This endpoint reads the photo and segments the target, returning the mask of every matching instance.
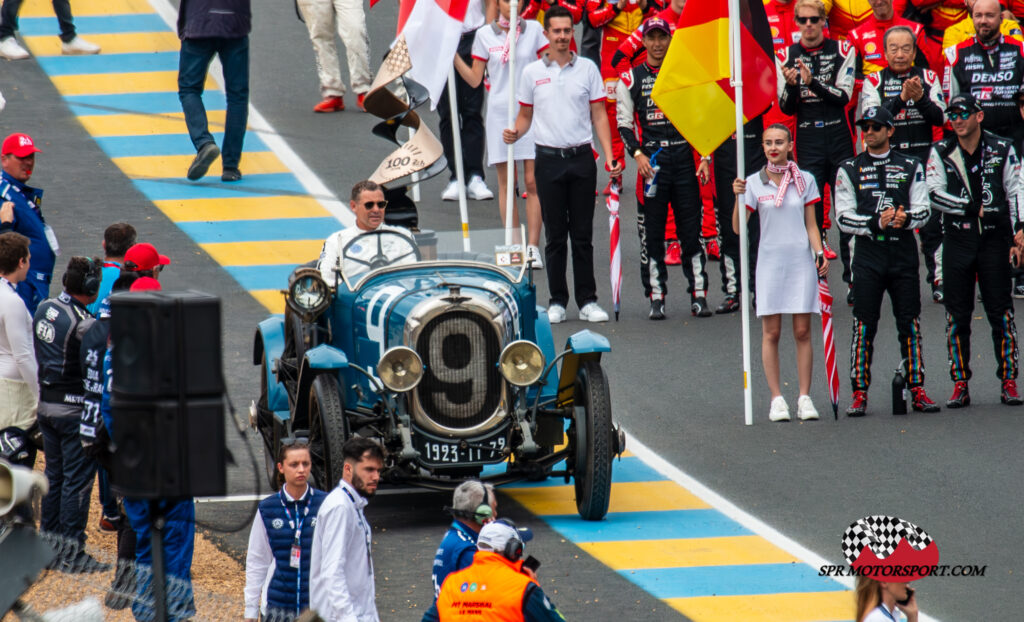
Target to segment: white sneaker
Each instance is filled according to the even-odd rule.
[[[527,250],[527,260],[530,264],[531,269],[542,269],[544,265],[541,252],[538,246],[532,245],[528,245]]]
[[[0,56],[8,60],[20,60],[30,58],[29,52],[22,47],[13,36],[0,40]]]
[[[769,419],[774,422],[781,422],[790,421],[790,416],[789,407],[782,396],[778,396],[772,400],[769,415]]]
[[[459,189],[457,180],[451,180],[441,195],[442,200],[447,201],[458,201],[459,197]]]
[[[98,54],[101,50],[100,46],[84,39],[81,37],[77,36],[69,42],[62,42],[61,51],[63,55],[89,55]]]
[[[548,319],[551,324],[556,324],[564,322],[566,318],[566,312],[565,308],[559,305],[553,304],[548,307],[547,311]]]
[[[605,322],[609,320],[608,314],[595,302],[592,302],[585,305],[579,312],[579,320],[586,321],[597,323],[598,322]]]
[[[811,399],[808,395],[802,395],[798,397],[797,408],[797,413],[800,420],[819,420],[819,415]]]
[[[467,185],[467,198],[474,200],[489,200],[493,198],[493,193],[486,185],[483,179],[477,175],[473,175]]]

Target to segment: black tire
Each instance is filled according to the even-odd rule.
[[[309,395],[308,417],[314,486],[322,490],[331,490],[342,477],[343,469],[342,447],[348,437],[348,428],[344,412],[344,399],[341,394],[337,380],[331,373],[319,374],[313,381]]]
[[[260,364],[260,392],[257,404],[258,412],[257,427],[264,440],[263,444],[267,479],[271,491],[277,491],[280,487],[277,479],[276,456],[279,448],[278,441],[275,437],[272,419],[268,425],[261,426],[262,418],[262,413],[267,412],[269,408],[268,393],[268,369],[265,359]]]
[[[587,361],[580,366],[575,385],[574,406],[576,418],[571,442],[575,444],[573,454],[575,495],[578,512],[584,520],[596,521],[604,518],[608,511],[611,489],[613,449],[613,428],[610,397],[607,378],[598,361]]]

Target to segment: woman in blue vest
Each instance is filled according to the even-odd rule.
[[[308,444],[303,440],[282,443],[276,467],[283,485],[278,493],[269,496],[260,502],[258,512],[251,529],[246,562],[245,620],[255,620],[260,612],[264,619],[283,620],[295,618],[308,607],[309,599],[308,583],[312,542],[317,513],[327,494],[310,486],[307,481],[311,471],[311,457]]]

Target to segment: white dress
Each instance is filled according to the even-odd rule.
[[[789,184],[781,206],[775,207],[774,201],[779,187],[761,171],[748,177],[744,201],[748,209],[757,210],[760,220],[760,237],[756,269],[756,307],[758,317],[779,314],[819,313],[817,273],[805,223],[805,206],[813,203],[821,198],[812,174],[801,170],[805,185],[804,192],[800,194],[794,181]]]
[[[489,85],[486,108],[485,130],[489,166],[507,161],[507,147],[502,138],[502,131],[509,127],[508,118],[509,78],[508,63],[501,63],[501,55],[507,34],[492,22],[477,29],[472,50],[473,59],[485,61]],[[549,45],[539,21],[520,19],[523,29],[517,41],[515,66],[517,74],[517,87],[524,67],[538,58],[538,53]],[[514,156],[516,160],[535,159],[535,151],[532,129],[515,143]],[[515,103],[515,115],[519,110],[519,103]]]

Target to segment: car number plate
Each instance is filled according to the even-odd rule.
[[[504,458],[502,451],[506,445],[506,440],[503,436],[483,441],[469,443],[464,448],[461,443],[426,440],[421,443],[421,460],[434,464],[452,464],[494,462]]]

